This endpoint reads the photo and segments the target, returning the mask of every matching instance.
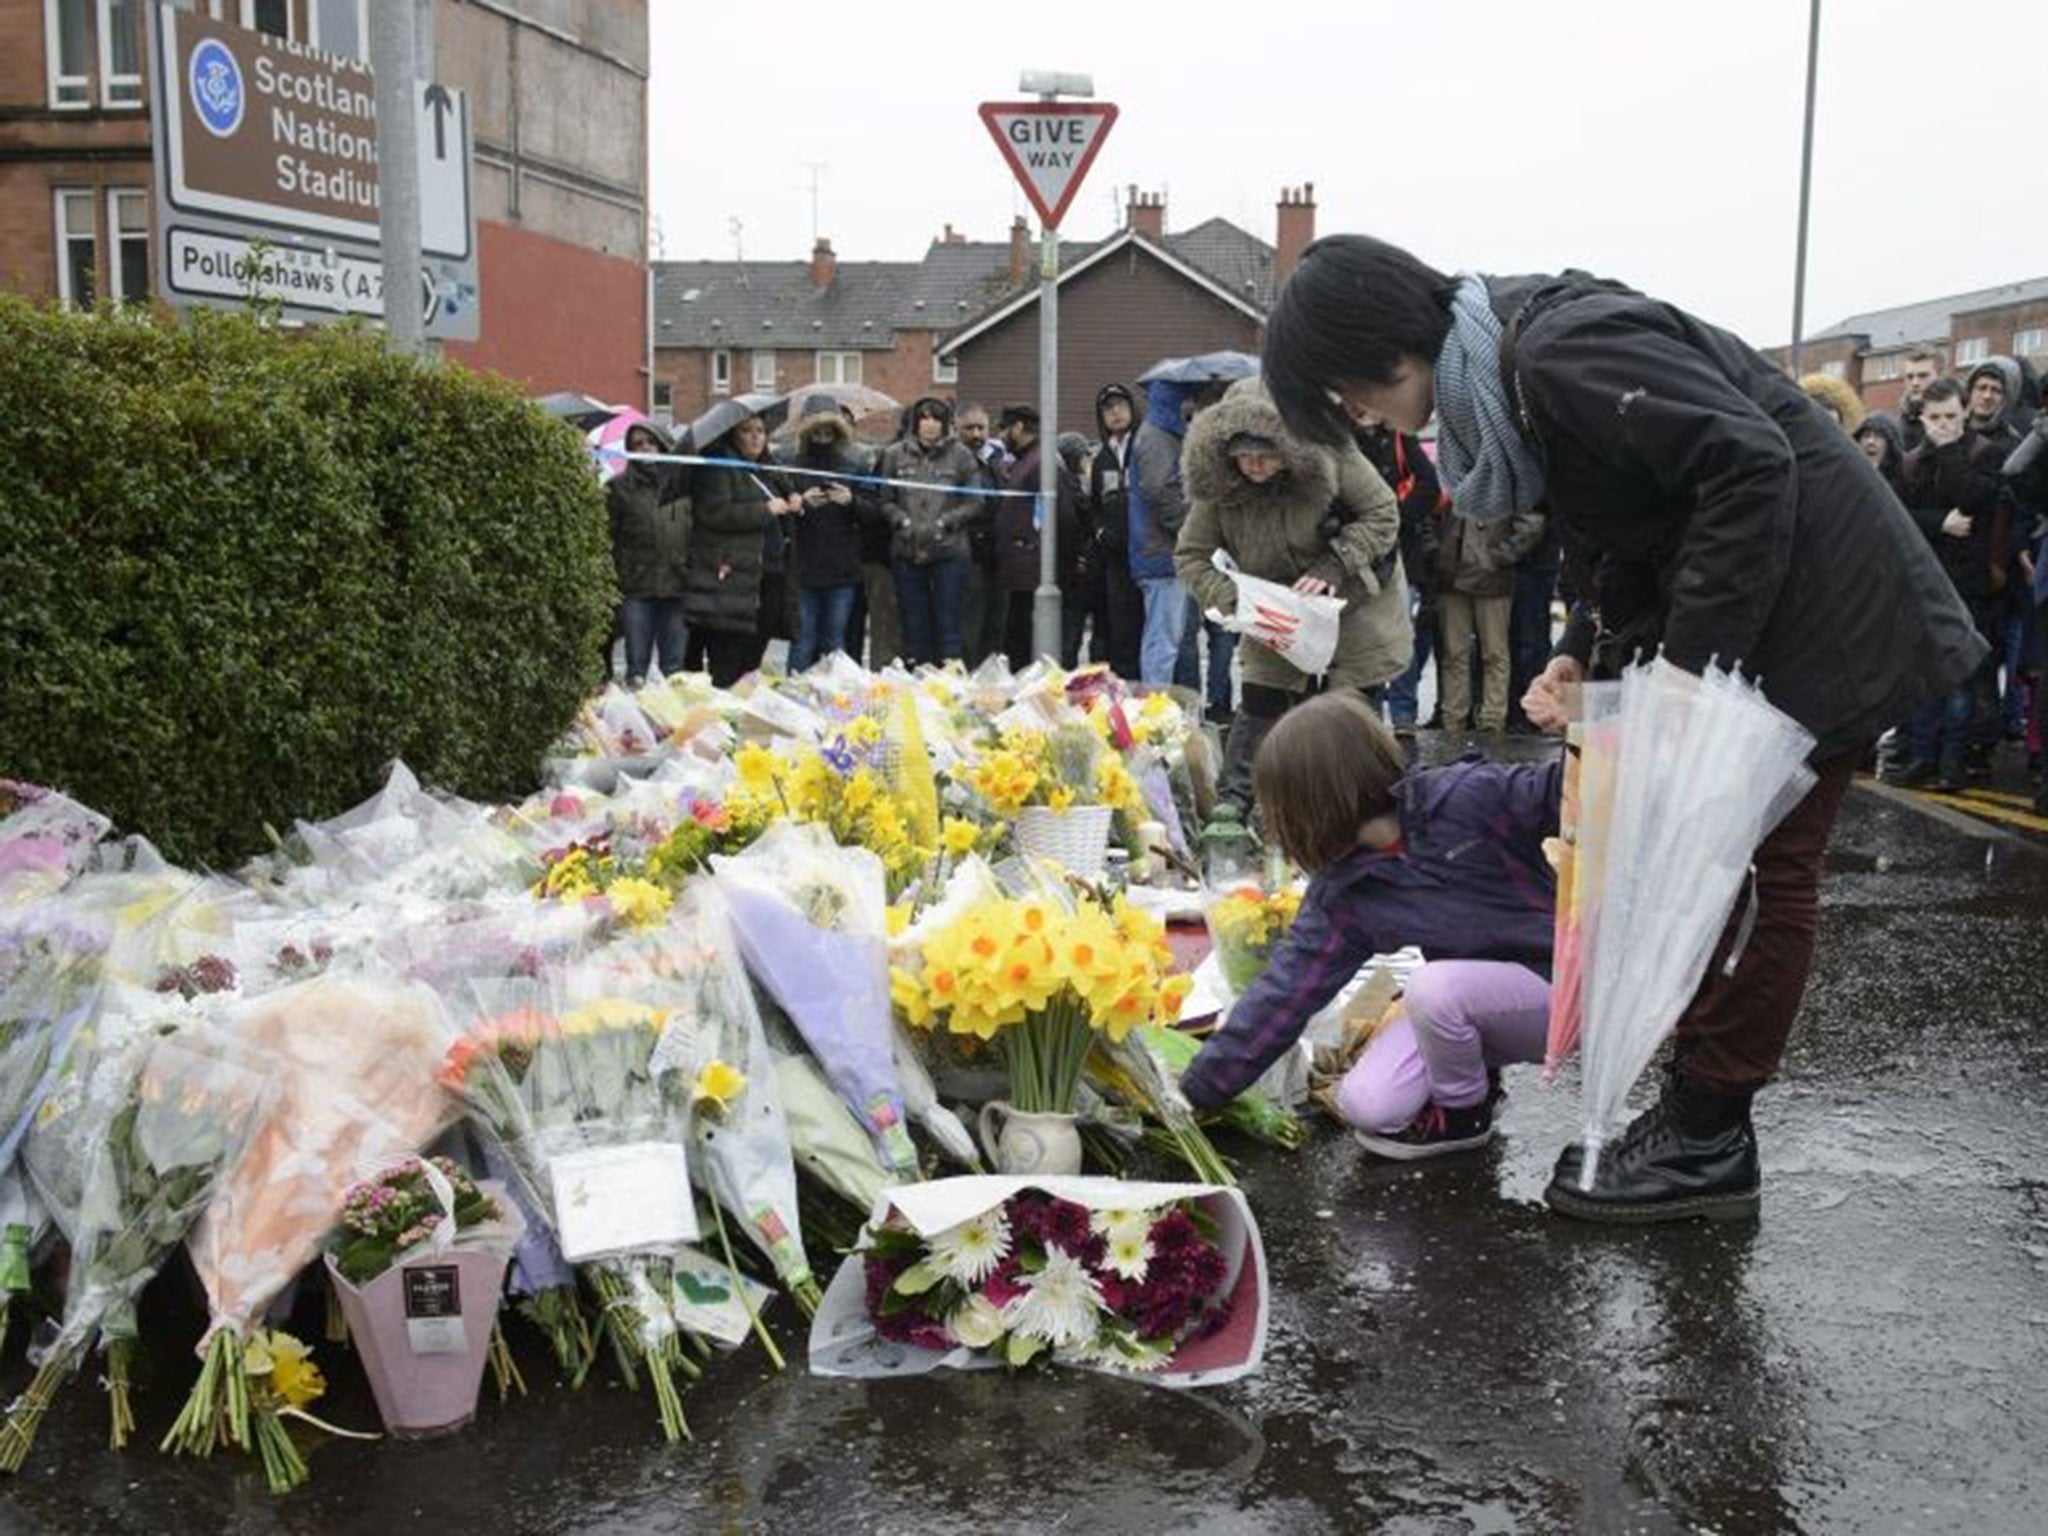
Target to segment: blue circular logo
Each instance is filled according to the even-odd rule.
[[[202,42],[191,54],[189,73],[190,93],[204,127],[215,136],[226,137],[234,134],[243,120],[246,96],[241,71],[233,53],[219,40],[209,39]]]

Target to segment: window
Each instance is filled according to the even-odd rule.
[[[1898,353],[1865,357],[1863,373],[1866,382],[1887,382],[1899,379],[1903,372],[1903,355]]]
[[[777,368],[777,356],[775,350],[757,350],[752,353],[751,372],[753,390],[757,392],[773,392],[776,386]]]
[[[732,387],[732,353],[726,349],[717,349],[712,352],[712,393],[717,394],[730,394]]]
[[[150,296],[148,193],[138,189],[113,189],[108,192],[108,228],[113,245],[113,257],[109,269],[112,297],[127,303],[144,303]]]
[[[55,193],[55,222],[58,257],[57,270],[59,299],[67,306],[90,307],[96,299],[96,226],[93,193],[89,190],[60,190]]]
[[[1822,364],[1820,369],[1821,375],[1840,380],[1846,380],[1847,374],[1847,363],[1842,360],[1832,360]]]
[[[50,105],[55,108],[86,108],[91,102],[89,15],[92,0],[44,0],[47,73]]]
[[[657,380],[653,386],[653,403],[654,413],[659,419],[672,420],[673,400],[673,387],[671,382]]]
[[[958,384],[958,355],[941,356],[935,349],[933,355],[932,380],[933,384],[954,385]]]
[[[1989,338],[1982,336],[1961,338],[1956,342],[1954,353],[1954,363],[1959,367],[1984,361],[1989,355]]]
[[[312,16],[313,45],[327,52],[362,61],[368,59],[366,0],[313,0]]]
[[[858,351],[833,352],[821,351],[816,354],[815,381],[821,384],[858,384],[862,382],[863,358]]]
[[[2031,358],[2048,354],[2048,328],[2030,328],[2016,331],[2012,347],[2016,356]]]
[[[240,23],[243,27],[289,40],[293,39],[291,0],[240,0]]]
[[[101,103],[108,108],[135,107],[142,105],[142,25],[141,0],[97,0]]]

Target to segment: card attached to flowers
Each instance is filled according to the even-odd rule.
[[[878,1196],[858,1254],[840,1267],[813,1322],[808,1355],[814,1375],[867,1379],[920,1375],[936,1370],[1065,1365],[1180,1387],[1220,1385],[1255,1373],[1261,1365],[1267,1332],[1268,1278],[1257,1224],[1241,1191],[1212,1185],[1129,1182],[1106,1178],[969,1176],[894,1187]]]
[[[639,1142],[559,1153],[550,1160],[559,1245],[564,1258],[572,1263],[614,1254],[670,1247],[695,1240],[699,1235],[684,1146],[673,1142]]]

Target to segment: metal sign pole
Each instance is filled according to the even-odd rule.
[[[1061,654],[1062,598],[1058,585],[1058,376],[1058,234],[1055,226],[1044,226],[1040,286],[1040,393],[1038,510],[1040,539],[1040,573],[1034,608],[1034,651],[1038,657],[1058,660]]]
[[[383,304],[386,333],[395,344],[417,352],[422,347],[424,316],[416,105],[416,22],[413,6],[387,3],[370,7],[372,55],[377,121],[380,250],[383,274]]]

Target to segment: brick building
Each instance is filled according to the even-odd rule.
[[[474,127],[482,333],[476,343],[448,343],[449,358],[504,373],[538,394],[564,388],[622,401],[646,401],[648,365],[646,231],[648,31],[644,0],[435,0],[431,57],[421,71],[469,93]],[[0,288],[70,303],[148,298],[153,278],[144,0],[0,0]],[[351,57],[368,58],[368,0],[190,0],[217,18]]]
[[[1851,384],[1871,409],[1896,410],[1901,397],[1904,360],[1912,351],[1924,348],[1934,351],[1948,368],[1961,375],[1986,358],[1999,354],[2025,358],[2037,367],[2048,371],[2048,276],[1855,316],[1808,339],[1802,350],[1803,371],[1828,373]],[[1765,353],[1782,367],[1789,363],[1789,348],[1779,346]]]
[[[916,262],[840,262],[824,239],[807,262],[680,261],[654,263],[656,409],[686,423],[719,397],[753,391],[796,392],[815,381],[861,382],[906,404],[924,393],[999,406],[1037,398],[1036,239],[1020,217],[1005,242],[970,242],[949,227]],[[1230,348],[1255,351],[1275,285],[1314,234],[1313,188],[1282,195],[1273,246],[1220,217],[1168,235],[1164,197],[1128,190],[1125,228],[1105,241],[1062,241],[1062,399],[1057,428],[1091,429],[1094,393],[1111,378],[1129,379],[1161,357]]]

